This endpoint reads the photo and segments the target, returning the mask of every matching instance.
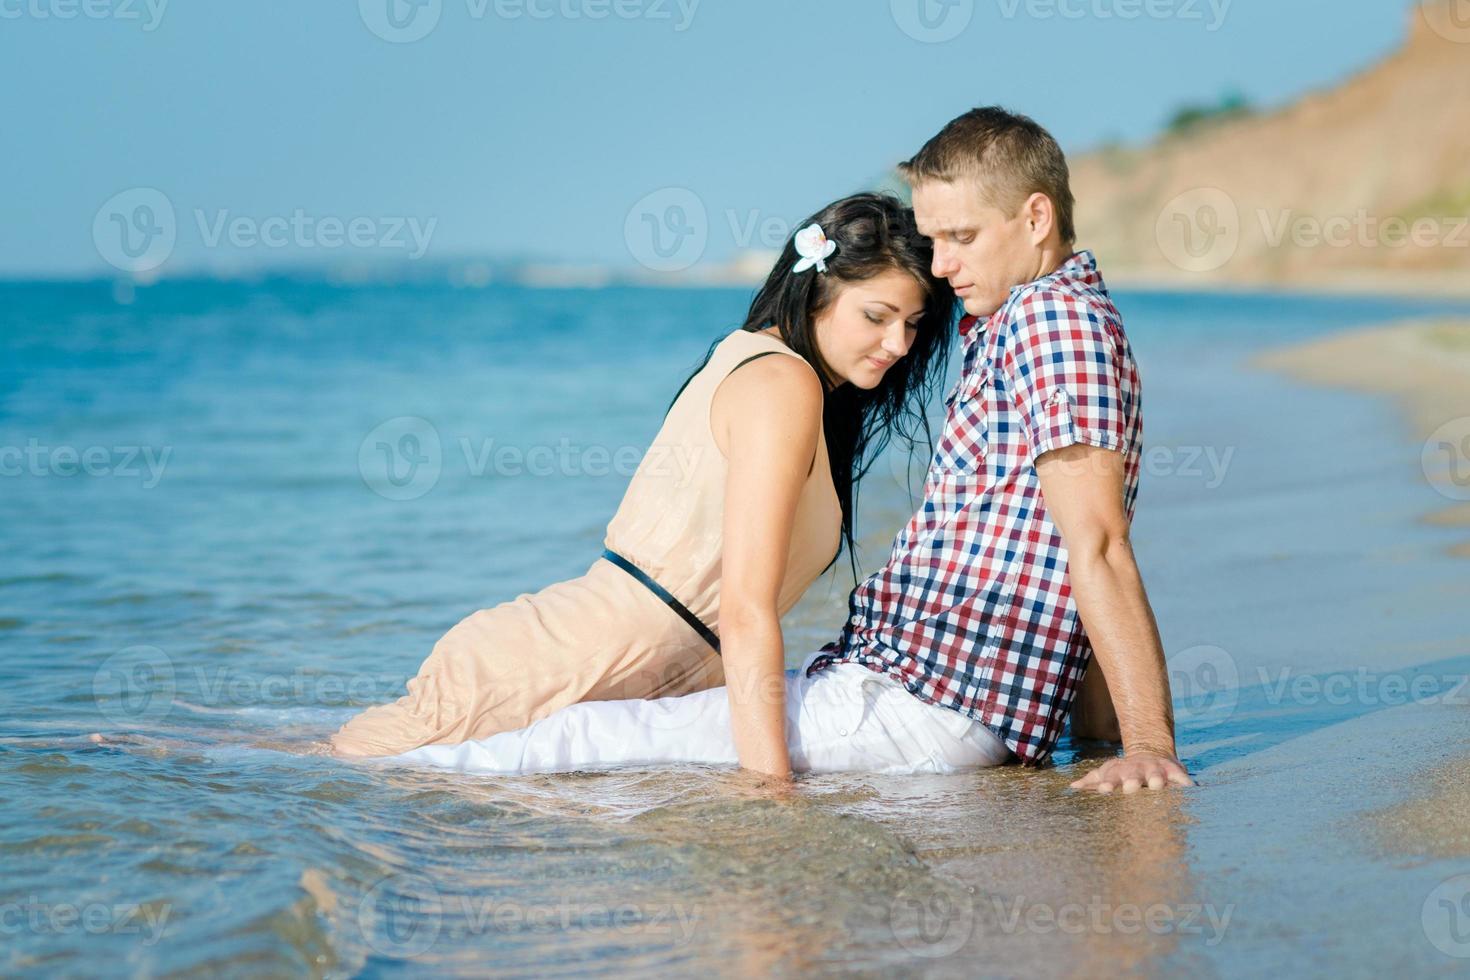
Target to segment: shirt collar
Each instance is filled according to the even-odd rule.
[[[1082,250],[1073,253],[1052,275],[1076,281],[1096,290],[1106,291],[1103,280],[1097,268],[1096,258],[1090,250]]]
[[[977,325],[979,322],[979,317],[966,314],[960,321],[958,327],[962,345],[967,346],[971,343],[977,332]]]
[[[1031,282],[1014,286],[1009,290],[1012,297],[1018,291],[1039,282],[1050,280],[1069,280],[1106,293],[1106,288],[1097,267],[1096,258],[1090,250],[1081,250],[1071,254],[1056,270]],[[962,346],[967,347],[986,331],[993,320],[1007,309],[1009,301],[983,322],[979,316],[967,315],[960,320],[958,328]]]

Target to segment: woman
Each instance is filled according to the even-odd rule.
[[[816,577],[834,562],[844,540],[852,553],[855,486],[896,429],[912,444],[914,421],[926,428],[923,403],[943,376],[955,300],[947,283],[931,275],[931,251],[906,207],[888,195],[862,194],[836,202],[814,215],[786,246],[740,328],[717,342],[677,394],[607,530],[604,553],[584,575],[465,617],[437,643],[400,700],[366,710],[333,735],[332,751],[345,756],[396,756],[424,746],[450,746],[518,730],[576,703],[680,696],[729,684],[741,691],[779,686],[785,662],[779,621]],[[781,708],[755,696],[742,702],[729,721],[743,764],[762,771],[780,771],[787,748],[774,730]]]

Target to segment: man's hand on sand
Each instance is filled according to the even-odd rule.
[[[1125,793],[1131,793],[1145,787],[1152,789],[1162,789],[1170,785],[1191,786],[1196,785],[1182,764],[1174,756],[1147,752],[1137,752],[1124,757],[1110,759],[1069,786],[1074,789],[1110,793],[1120,786]]]

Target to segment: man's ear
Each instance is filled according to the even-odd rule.
[[[1028,234],[1033,245],[1040,245],[1045,242],[1055,226],[1055,206],[1048,196],[1040,192],[1034,192],[1025,200],[1021,212],[1028,222]]]

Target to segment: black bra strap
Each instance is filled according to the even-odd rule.
[[[694,629],[716,652],[720,654],[720,642],[718,636],[711,630],[680,601],[655,581],[651,576],[619,554],[609,549],[602,551],[602,557],[623,569],[639,581],[669,606]]]
[[[762,357],[778,353],[777,351],[765,351],[746,358],[735,365],[727,375],[745,364]]]

